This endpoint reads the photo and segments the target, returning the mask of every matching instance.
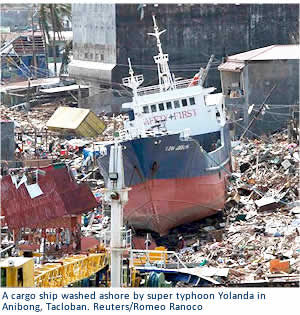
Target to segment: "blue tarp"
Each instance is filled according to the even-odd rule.
[[[85,160],[89,157],[93,158],[94,156],[97,159],[100,155],[100,151],[98,150],[96,150],[84,148],[83,151],[84,160]]]
[[[3,80],[7,80],[11,78],[17,77],[26,79],[33,76],[33,68],[30,66],[33,65],[32,56],[20,56],[20,61],[18,57],[10,56],[2,57],[1,67],[2,77]],[[45,55],[37,55],[36,58],[37,68],[35,73],[36,73],[37,78],[48,77],[49,73],[46,67]],[[11,59],[13,61],[8,61]]]

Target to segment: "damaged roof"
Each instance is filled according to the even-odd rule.
[[[234,55],[228,57],[225,63],[221,64],[218,68],[218,70],[223,71],[238,71],[242,70],[245,65],[247,61],[280,60],[295,60],[300,59],[300,45],[272,45],[269,46]]]
[[[0,52],[1,56],[6,55],[14,55],[18,56],[29,55],[31,56],[33,52],[33,41],[32,32],[23,32],[21,33],[14,33],[6,38],[2,38],[3,42],[1,49],[0,47]],[[35,30],[34,37],[34,50],[36,55],[40,54],[45,55],[45,46],[43,40],[42,33]]]
[[[47,223],[67,215],[78,215],[97,207],[97,202],[87,184],[79,184],[75,181],[64,164],[57,166],[50,166],[45,168],[41,168],[43,175],[38,175],[37,186],[35,190],[39,190],[43,193],[36,196],[30,196],[31,191],[28,189],[28,185],[24,183],[17,188],[14,183],[10,175],[3,177],[1,181],[2,213],[5,217],[7,223],[10,228],[23,228],[21,227],[35,228],[47,225]]]

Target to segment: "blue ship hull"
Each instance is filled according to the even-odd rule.
[[[125,185],[132,188],[129,194],[129,201],[124,210],[124,218],[128,223],[138,229],[146,229],[153,230],[161,234],[167,233],[169,229],[183,223],[187,223],[215,213],[223,207],[225,198],[225,185],[226,167],[228,170],[230,163],[230,142],[229,129],[226,124],[223,131],[224,145],[212,152],[208,153],[218,137],[218,132],[193,136],[193,141],[183,141],[179,139],[179,134],[156,137],[141,138],[123,142],[122,141]],[[99,166],[103,177],[107,182],[109,162],[109,154],[98,159]],[[109,146],[107,152],[110,152]]]

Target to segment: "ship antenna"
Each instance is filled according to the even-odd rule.
[[[130,58],[128,58],[129,70],[129,74],[131,78],[132,79],[133,79],[134,71],[133,71]]]
[[[154,56],[154,60],[158,67],[158,73],[160,89],[161,91],[165,91],[169,89],[175,89],[175,86],[174,81],[170,72],[168,62],[168,54],[164,54],[162,50],[160,39],[160,35],[166,31],[166,30],[159,31],[156,21],[155,16],[153,15],[154,33],[148,33],[148,35],[151,35],[155,37],[157,41],[157,45],[159,54],[156,56]]]
[[[128,58],[129,69],[129,73],[130,77],[123,78],[122,82],[124,86],[126,86],[132,89],[134,97],[135,99],[137,96],[137,90],[139,86],[143,83],[144,79],[143,80],[143,75],[140,75],[134,76],[134,71],[133,71],[130,58]]]
[[[132,89],[133,95],[133,100],[131,108],[133,109],[135,115],[135,119],[134,119],[136,127],[140,134],[143,136],[145,135],[145,128],[144,123],[142,117],[142,108],[139,104],[138,97],[138,87],[142,84],[144,80],[143,75],[134,75],[134,72],[132,67],[130,58],[128,58],[129,70],[129,77],[123,78],[122,81],[123,85],[128,87]]]

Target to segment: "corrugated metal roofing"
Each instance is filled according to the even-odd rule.
[[[52,166],[41,169],[47,173],[38,176],[38,184],[43,194],[32,199],[23,183],[17,190],[10,176],[4,176],[1,181],[1,201],[2,213],[5,217],[7,223],[10,228],[19,228],[23,227],[34,228],[47,225],[47,220],[52,226],[53,220],[68,215],[78,215],[88,211],[97,206],[97,202],[89,188],[86,184],[79,185],[73,180],[66,167],[56,168]]]
[[[40,89],[40,92],[45,93],[55,93],[69,91],[77,90],[79,89],[79,85],[71,85],[67,86],[57,87],[45,89]],[[84,85],[80,85],[81,90],[82,89],[85,89],[89,88],[88,86]]]
[[[247,61],[251,61],[274,60],[285,60],[292,59],[290,60],[300,59],[300,45],[273,45],[234,55],[228,57],[226,62],[222,64],[218,67],[218,70],[223,71],[228,71],[237,72],[241,71],[244,67]]]
[[[242,62],[226,62],[222,64],[218,67],[218,70],[223,71],[230,71],[239,72],[244,68],[245,64]]]
[[[97,70],[112,71],[116,65],[117,64],[105,63],[90,61],[86,61],[75,59],[74,59],[70,62],[69,66],[74,67],[82,68],[87,69]]]
[[[6,84],[0,87],[0,92],[4,92],[5,93],[12,90],[22,89],[26,89],[28,86],[28,81],[20,81],[22,82],[17,82]],[[30,85],[31,87],[44,85],[48,85],[55,84],[59,83],[60,79],[58,78],[41,78],[43,79],[31,80],[30,81]]]
[[[298,45],[273,45],[261,48],[238,54],[234,55],[228,57],[227,62],[232,61],[237,61],[270,60],[277,60],[296,59],[300,59],[300,46]]]

